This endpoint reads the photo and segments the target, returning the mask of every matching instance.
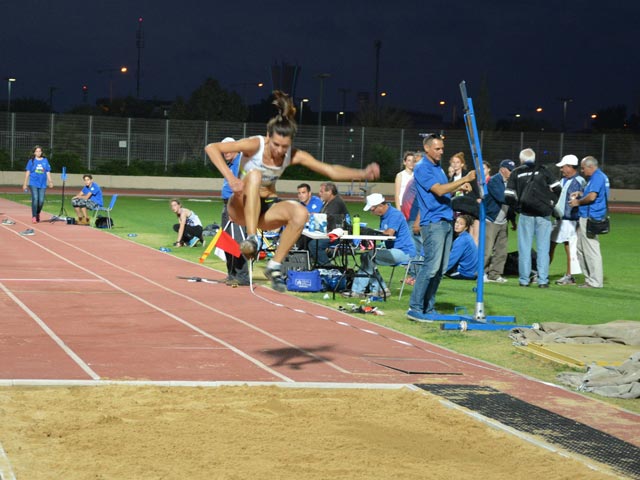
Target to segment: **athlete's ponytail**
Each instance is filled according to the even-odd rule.
[[[269,121],[267,125],[267,132],[269,136],[271,136],[276,133],[284,137],[289,137],[294,138],[297,131],[297,125],[295,120],[296,110],[294,103],[290,96],[283,92],[278,90],[273,92],[274,98],[272,104],[276,106],[278,110],[278,114]]]

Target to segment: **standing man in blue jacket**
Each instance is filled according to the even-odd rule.
[[[509,207],[505,202],[505,189],[511,173],[515,168],[515,162],[509,159],[505,159],[500,164],[499,171],[488,180],[487,187],[487,194],[484,198],[486,215],[485,226],[485,248],[484,255],[485,275],[484,282],[506,283],[507,279],[503,278],[504,268],[508,253],[508,215]]]

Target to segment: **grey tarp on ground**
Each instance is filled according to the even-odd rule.
[[[516,328],[511,330],[509,336],[516,345],[561,343],[591,344],[598,343],[615,343],[627,345],[640,345],[640,322],[621,320],[597,325],[579,325],[554,322],[542,323],[537,329],[526,329]],[[640,398],[640,352],[636,352],[630,356],[628,360],[618,367],[604,367],[593,364],[589,366],[586,373],[562,373],[558,375],[558,380],[579,390],[589,392],[608,397],[625,398]]]
[[[526,345],[530,343],[576,343],[580,344],[601,343],[617,343],[627,345],[640,345],[640,322],[636,321],[619,320],[604,324],[592,325],[580,325],[555,322],[549,322],[541,323],[537,329],[531,329],[515,328],[510,331],[509,337],[518,345]]]
[[[618,367],[607,367],[599,366],[594,364],[588,367],[587,373],[562,373],[557,376],[558,380],[562,383],[576,388],[581,391],[589,392],[608,397],[612,397],[629,399],[640,398],[640,352],[633,354],[628,360]]]

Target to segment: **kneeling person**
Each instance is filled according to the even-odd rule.
[[[88,217],[87,210],[95,210],[103,206],[103,198],[100,186],[94,182],[91,174],[84,174],[83,178],[85,185],[79,193],[71,199],[71,203],[76,213],[78,224],[89,225],[90,221]]]
[[[183,207],[178,199],[172,199],[170,202],[171,210],[175,213],[179,220],[179,224],[174,224],[173,229],[178,234],[176,242],[172,245],[176,247],[186,246],[193,247],[200,241],[204,246],[204,241],[202,236],[203,232],[202,224],[199,218],[195,212]]]

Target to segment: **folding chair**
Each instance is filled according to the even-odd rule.
[[[109,229],[113,225],[111,220],[110,213],[113,209],[115,205],[118,195],[119,194],[113,194],[109,206],[107,207],[102,206],[94,210],[94,214],[93,221],[94,219],[94,224],[95,226],[95,221],[99,212],[106,212],[107,214]]]

